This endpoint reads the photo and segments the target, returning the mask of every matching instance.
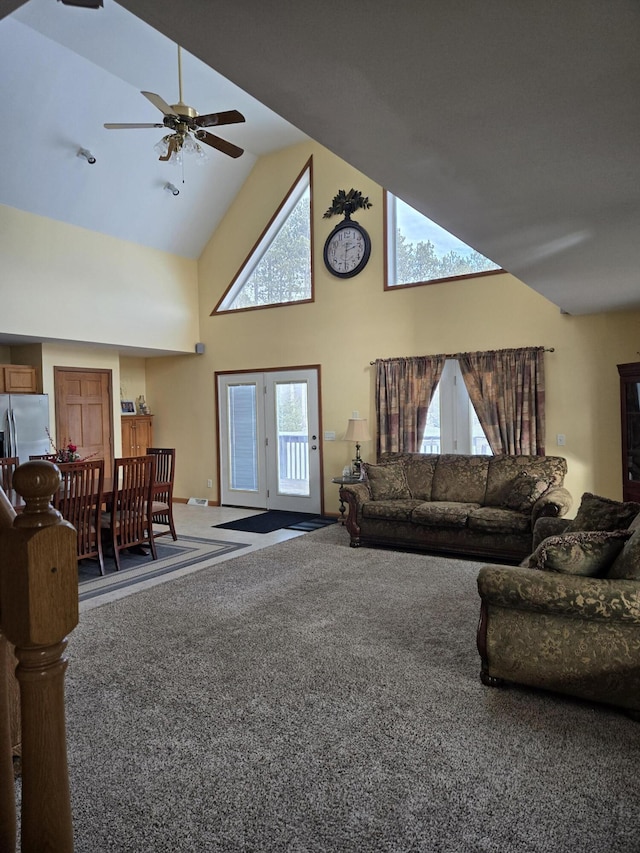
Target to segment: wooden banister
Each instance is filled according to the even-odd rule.
[[[14,645],[17,662],[16,675],[20,688],[22,736],[22,782],[21,853],[49,851],[69,853],[74,850],[67,761],[64,704],[64,673],[68,664],[64,654],[68,635],[78,623],[76,532],[50,505],[50,497],[59,486],[60,476],[55,466],[45,461],[33,461],[17,467],[12,484],[27,505],[22,513],[14,517],[12,527],[0,526],[0,613],[3,634]],[[10,834],[10,820],[4,816],[5,800],[2,796],[2,824]],[[1,784],[4,793],[7,760],[2,759]],[[5,519],[7,511],[0,496],[0,517]]]

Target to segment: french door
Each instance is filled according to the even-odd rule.
[[[220,430],[220,457],[221,503],[225,505],[315,513],[321,513],[321,478],[318,385],[318,371],[315,367],[304,369],[218,375],[218,410]]]

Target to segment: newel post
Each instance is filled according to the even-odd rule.
[[[18,467],[13,476],[14,489],[25,499],[26,507],[14,520],[12,529],[0,529],[0,600],[2,608],[2,628],[9,641],[14,644],[17,661],[16,675],[20,686],[22,734],[22,776],[21,853],[68,852],[74,851],[67,761],[64,704],[64,675],[68,661],[64,654],[68,635],[78,623],[78,597],[76,531],[50,506],[50,497],[59,486],[60,474],[56,467],[45,461],[32,461]]]

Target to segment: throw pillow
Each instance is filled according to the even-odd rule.
[[[373,500],[386,500],[411,499],[411,493],[407,482],[404,465],[400,462],[378,465],[363,462],[366,476]]]
[[[640,511],[640,503],[632,502],[620,502],[589,493],[584,493],[576,516],[568,525],[565,532],[606,530],[612,531],[626,529]]]
[[[585,576],[597,576],[603,574],[613,563],[632,533],[626,530],[615,531],[583,531],[549,537],[542,542],[528,560],[529,567],[561,573]]]
[[[511,486],[504,498],[502,505],[506,508],[522,512],[530,510],[538,499],[547,491],[550,485],[549,480],[543,478],[525,471],[521,471],[512,482]]]

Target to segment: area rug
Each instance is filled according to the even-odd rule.
[[[312,513],[298,513],[287,511],[280,511],[271,510],[233,521],[212,526],[217,528],[264,534],[283,528],[305,531],[316,529],[336,522],[335,518],[322,517]]]
[[[525,688],[491,689],[480,684],[475,635],[479,609],[476,579],[480,563],[367,548],[352,549],[343,526],[335,525],[242,555],[86,612],[69,638],[66,689],[69,758],[76,853],[192,853],[198,851],[241,853],[571,853],[578,851],[638,853],[637,769],[640,763],[640,727],[615,709]]]
[[[82,560],[78,565],[79,589],[79,598],[81,602],[157,578],[205,563],[213,558],[222,556],[247,547],[245,543],[235,543],[181,535],[176,542],[165,537],[156,540],[157,560],[153,560],[149,552],[145,555],[128,551],[121,552],[121,569],[116,572],[114,560],[105,555],[105,576],[100,575],[97,560]]]

